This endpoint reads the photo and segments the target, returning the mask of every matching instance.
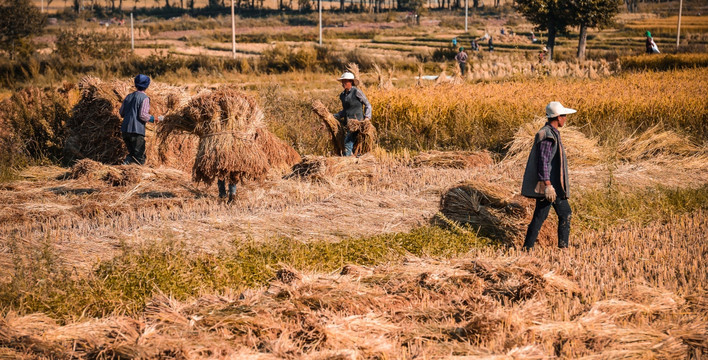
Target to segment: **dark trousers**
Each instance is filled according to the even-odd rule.
[[[466,63],[460,62],[459,64],[461,71],[461,75],[463,75],[464,77],[466,70]]]
[[[533,248],[541,228],[549,213],[551,206],[553,207],[558,217],[558,248],[568,248],[570,226],[571,210],[569,203],[567,199],[558,199],[552,204],[544,198],[541,199],[536,199],[536,204],[532,220],[528,227],[524,243],[524,248],[528,249]]]
[[[226,181],[224,180],[218,180],[217,183],[220,198],[224,198],[227,196],[226,189]],[[232,196],[236,194],[236,184],[229,183],[228,188],[228,196]]]
[[[125,165],[132,164],[136,164],[143,165],[146,159],[145,154],[145,136],[140,134],[130,133],[122,133],[123,139],[128,151],[128,154],[125,159],[123,163]]]

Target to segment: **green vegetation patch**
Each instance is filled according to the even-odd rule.
[[[221,291],[227,288],[240,289],[264,285],[274,277],[276,271],[285,264],[300,269],[316,271],[333,271],[347,264],[370,265],[399,260],[405,255],[447,257],[460,255],[475,247],[487,245],[488,241],[465,231],[454,232],[431,226],[416,229],[408,233],[386,234],[363,238],[349,238],[336,242],[315,241],[306,243],[291,239],[281,238],[269,241],[238,244],[235,249],[213,254],[203,253],[191,254],[182,244],[170,241],[139,246],[125,246],[123,252],[111,260],[98,264],[88,276],[79,276],[63,267],[55,256],[48,239],[46,244],[33,249],[13,249],[13,253],[24,256],[16,256],[15,273],[10,283],[0,287],[0,305],[26,312],[43,312],[59,318],[82,315],[97,316],[115,312],[139,313],[154,293],[158,291],[183,299],[207,291]]]

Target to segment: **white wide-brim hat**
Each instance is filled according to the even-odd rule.
[[[344,72],[338,80],[337,78],[338,81],[347,80],[352,80],[355,86],[356,86],[359,84],[359,80],[355,78],[355,76],[353,73],[349,72]]]
[[[559,102],[554,101],[549,103],[546,108],[546,114],[547,118],[554,118],[563,115],[572,114],[578,112],[574,109],[566,108]]]

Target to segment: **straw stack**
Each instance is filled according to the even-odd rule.
[[[228,88],[221,88],[214,90],[205,90],[193,97],[182,109],[167,116],[158,128],[158,134],[161,144],[169,142],[173,135],[187,133],[199,136],[199,144],[192,172],[194,181],[210,184],[216,179],[227,179],[232,183],[264,179],[270,169],[274,167],[288,167],[300,161],[299,155],[289,146],[269,132],[265,127],[263,112],[253,98],[239,91]]]

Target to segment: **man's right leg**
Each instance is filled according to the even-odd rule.
[[[537,239],[537,237],[544,222],[547,217],[550,210],[552,204],[545,199],[536,199],[536,204],[532,220],[528,227],[524,243],[524,248],[529,249],[533,248]]]
[[[345,136],[344,143],[344,156],[352,156],[354,144],[356,137],[356,133],[347,131]]]
[[[217,184],[219,194],[219,198],[224,198],[227,196],[226,191],[226,189],[225,180],[218,179]]]
[[[558,199],[553,205],[555,211],[558,216],[558,248],[567,248],[569,245],[569,237],[571,216],[572,214],[571,208],[567,199]]]

